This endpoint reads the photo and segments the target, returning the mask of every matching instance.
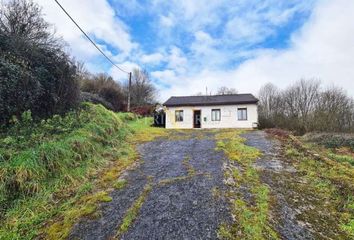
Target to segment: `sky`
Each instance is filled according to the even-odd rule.
[[[116,64],[129,71],[136,67],[146,69],[150,74],[152,80],[158,90],[158,100],[163,102],[171,96],[193,95],[199,92],[216,94],[218,87],[224,86],[237,89],[238,93],[250,93],[257,94],[261,86],[270,82],[283,89],[300,79],[311,79],[322,80],[324,88],[334,85],[342,88],[354,97],[354,0],[171,0],[167,1],[157,0],[74,0],[58,0],[62,5],[85,31]],[[57,35],[62,37],[67,43],[66,50],[78,60],[85,62],[86,68],[93,73],[104,72],[112,75],[116,81],[122,82],[127,81],[127,75],[114,67],[94,48],[56,4],[54,0],[34,0],[43,8],[44,18],[55,27]]]

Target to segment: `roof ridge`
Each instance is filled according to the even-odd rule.
[[[178,96],[180,97],[173,96],[168,99],[164,104],[165,105],[175,106],[192,105],[201,105],[222,104],[228,104],[249,103],[257,103],[259,100],[252,94],[249,93],[245,94],[240,94],[218,95],[213,95],[191,96]]]
[[[176,96],[170,96],[173,97],[179,98],[186,97],[205,97],[220,96],[230,96],[245,95],[250,95],[255,96],[251,93],[239,93],[235,94],[224,94],[208,95],[192,95]]]

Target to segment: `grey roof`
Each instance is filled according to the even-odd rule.
[[[257,103],[259,99],[255,98],[252,94],[232,94],[228,95],[219,95],[197,96],[173,96],[168,99],[163,105],[168,107],[177,106],[208,106],[223,105],[246,104],[250,104]]]

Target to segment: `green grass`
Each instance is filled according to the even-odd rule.
[[[150,181],[145,185],[145,186],[142,192],[138,198],[127,211],[117,232],[116,237],[117,238],[122,234],[126,232],[137,217],[142,206],[148,194],[151,192],[152,188]]]
[[[287,143],[285,155],[292,160],[295,166],[301,173],[303,178],[306,179],[307,186],[313,194],[314,193],[322,199],[331,199],[328,203],[333,210],[333,215],[338,216],[337,227],[343,230],[346,234],[352,238],[354,238],[354,170],[351,156],[335,153],[331,150],[317,146],[308,142],[304,143],[298,139],[292,138]],[[329,206],[327,206],[327,210],[330,211]]]
[[[81,217],[85,215],[95,215],[98,202],[110,201],[109,192],[105,190],[110,186],[123,187],[124,183],[117,183],[120,173],[135,161],[137,154],[131,142],[134,135],[145,129],[149,132],[156,131],[144,123],[145,119],[139,119],[133,114],[111,112],[102,106],[85,103],[77,110],[69,113],[62,117],[57,115],[37,123],[33,122],[28,112],[25,113],[21,122],[15,119],[12,127],[1,133],[0,140],[0,239],[32,239],[38,236],[49,239],[62,239],[67,236],[73,224]],[[154,136],[163,131],[159,129]]]
[[[140,118],[135,121],[131,121],[128,125],[131,130],[135,133],[131,136],[130,141],[134,143],[141,142],[145,142],[150,141],[157,137],[159,137],[168,136],[168,132],[165,128],[151,127],[153,123],[153,118],[151,117],[147,117],[149,118]]]
[[[121,180],[116,181],[113,185],[114,188],[118,190],[121,189],[122,189],[126,186],[127,182],[125,179],[121,179]]]
[[[348,163],[352,166],[354,166],[354,157],[348,155],[344,155],[338,154],[330,153],[328,154],[329,158],[330,158],[336,161],[343,163]]]
[[[254,161],[262,154],[258,149],[243,144],[246,140],[238,135],[243,132],[236,130],[232,130],[228,132],[217,134],[215,138],[220,140],[217,143],[217,150],[221,150],[224,151],[229,160],[234,161],[239,168],[234,167],[229,169],[225,173],[226,178],[232,178],[234,191],[230,191],[228,195],[231,200],[231,214],[235,217],[235,221],[232,225],[223,224],[219,227],[218,236],[223,239],[277,239],[278,237],[274,230],[270,227],[268,219],[269,215],[269,190],[267,186],[261,183],[258,172],[253,166]],[[245,199],[242,193],[238,191],[242,187],[246,187],[251,195],[251,199]]]

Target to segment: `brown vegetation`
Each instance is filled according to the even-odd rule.
[[[298,134],[301,134],[312,131],[341,132],[354,132],[354,100],[350,97],[340,88],[331,87],[322,91],[320,82],[316,80],[301,80],[284,90],[280,90],[272,84],[267,84],[260,89],[259,96],[259,122],[261,128],[281,128],[291,130]]]

